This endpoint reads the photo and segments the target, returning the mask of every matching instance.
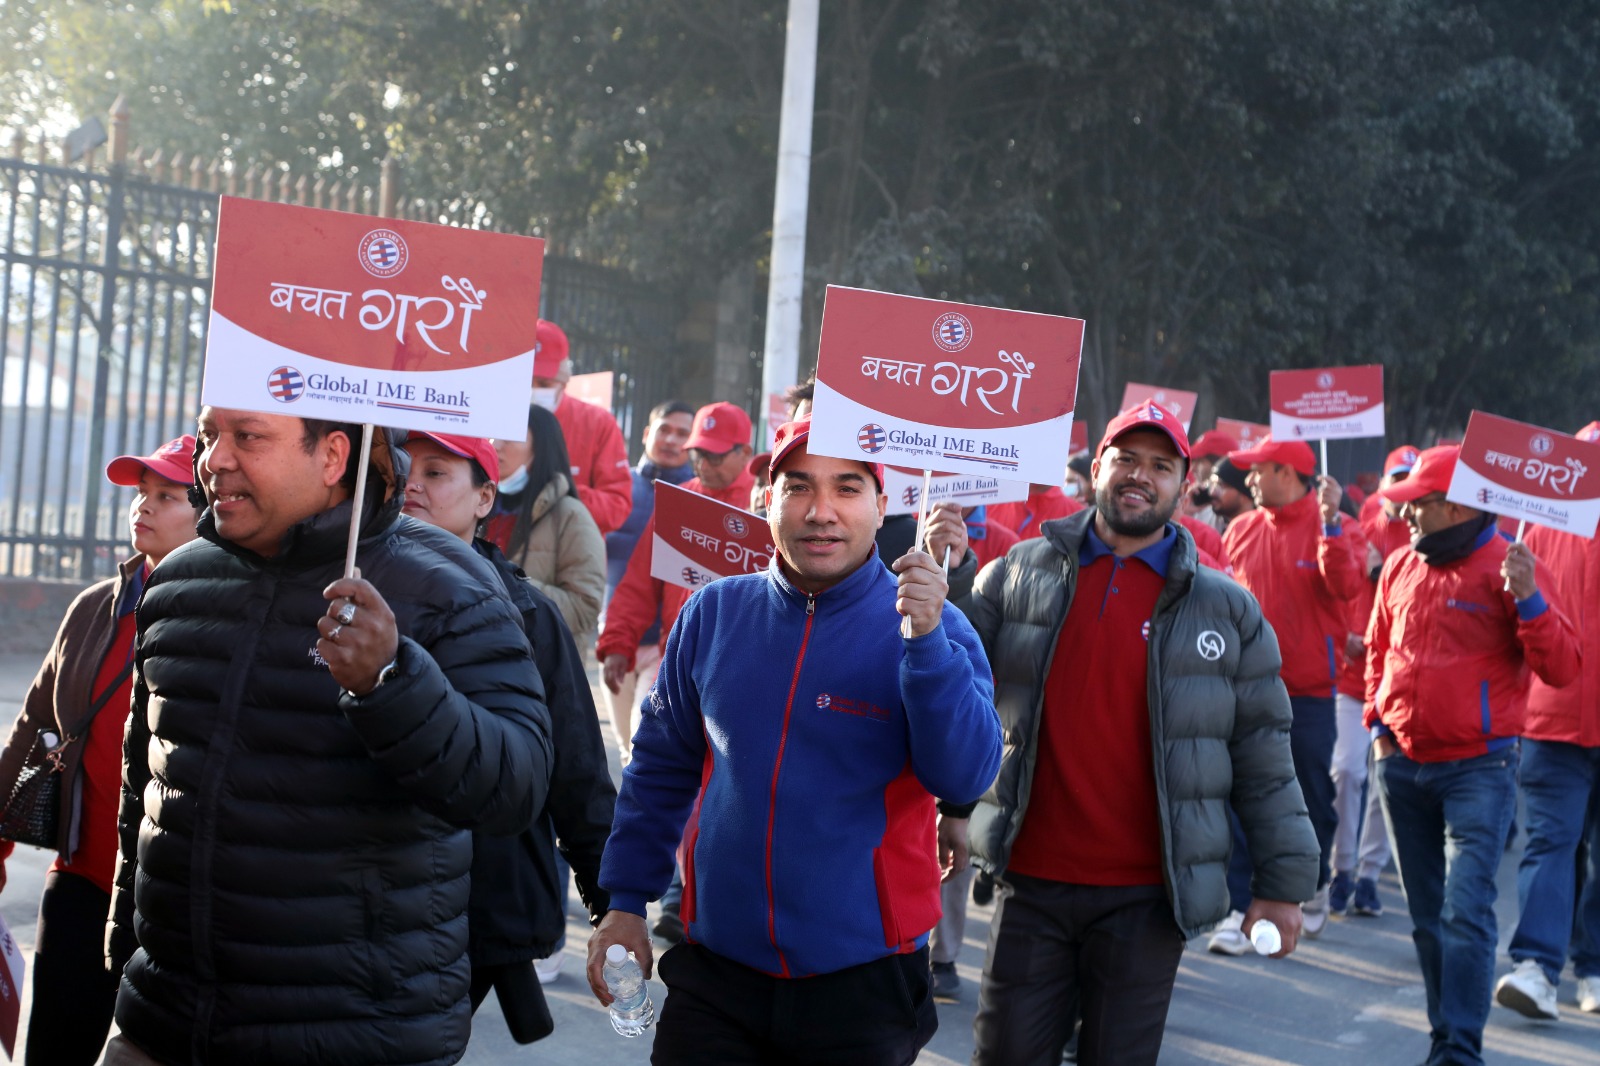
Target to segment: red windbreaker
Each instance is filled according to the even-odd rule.
[[[562,429],[572,466],[571,472],[580,500],[590,512],[603,536],[620,528],[632,511],[632,482],[626,446],[615,418],[604,408],[564,395],[555,409],[555,416]]]
[[[1583,538],[1537,525],[1528,531],[1524,541],[1550,572],[1556,601],[1563,605],[1578,633],[1584,659],[1578,678],[1565,686],[1554,687],[1536,674],[1531,687],[1523,735],[1538,740],[1556,741],[1588,747],[1600,747],[1600,538]]]
[[[1425,763],[1464,759],[1484,754],[1523,733],[1531,673],[1560,686],[1578,678],[1582,663],[1577,633],[1558,605],[1550,571],[1540,562],[1536,577],[1544,599],[1535,598],[1524,618],[1500,573],[1509,545],[1489,527],[1468,557],[1432,567],[1414,549],[1395,553],[1384,566],[1368,636],[1366,725],[1386,725],[1408,758]]]
[[[1410,547],[1410,528],[1403,519],[1390,517],[1383,509],[1381,498],[1375,494],[1362,503],[1359,519],[1361,530],[1368,543],[1376,545],[1384,560],[1396,551]]]
[[[647,522],[631,555],[624,576],[607,604],[603,628],[597,641],[597,655],[602,662],[609,654],[620,654],[626,657],[629,671],[634,668],[636,652],[643,636],[653,625],[659,609],[661,622],[661,641],[663,645],[679,613],[691,594],[691,590],[652,577],[654,514]],[[733,483],[721,491],[707,491],[697,476],[684,483],[682,488],[744,509],[748,508],[754,477],[742,470]]]
[[[1218,561],[1226,558],[1226,553],[1221,536],[1213,526],[1192,517],[1179,513],[1174,516],[1175,520],[1181,523],[1190,533],[1203,556],[1207,555]],[[1212,567],[1221,570],[1222,565]]]
[[[1041,536],[1040,526],[1046,521],[1071,515],[1083,509],[1085,504],[1067,496],[1060,488],[1052,486],[1042,491],[1031,491],[1026,501],[988,505],[987,510],[989,517],[1015,532],[1022,541]]]
[[[1333,698],[1348,629],[1347,602],[1360,595],[1364,581],[1353,520],[1341,515],[1341,535],[1325,536],[1317,495],[1309,492],[1298,501],[1280,508],[1256,508],[1231,522],[1223,538],[1233,577],[1256,597],[1278,640],[1283,662],[1280,674],[1290,696]]]

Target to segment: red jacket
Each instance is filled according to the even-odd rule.
[[[1341,515],[1341,534],[1325,536],[1317,495],[1309,492],[1298,501],[1280,508],[1256,508],[1231,522],[1223,538],[1233,577],[1255,596],[1278,639],[1283,662],[1280,674],[1290,696],[1333,697],[1348,631],[1347,602],[1360,594],[1364,580],[1353,520]]]
[[[1545,598],[1536,597],[1520,611],[1500,572],[1509,545],[1488,527],[1468,557],[1432,567],[1414,549],[1394,554],[1384,566],[1367,640],[1368,650],[1366,725],[1384,724],[1410,759],[1426,763],[1472,758],[1507,744],[1523,732],[1531,672],[1558,686],[1577,678],[1582,664],[1577,633],[1557,604],[1551,574],[1541,562],[1536,577]]]
[[[1026,501],[996,504],[987,507],[988,517],[1016,532],[1021,541],[1041,536],[1040,529],[1043,522],[1073,514],[1085,508],[1083,503],[1067,496],[1059,487],[1052,487],[1035,493],[1032,488]]]
[[[1367,542],[1376,546],[1385,560],[1396,551],[1410,547],[1410,528],[1403,519],[1389,517],[1382,507],[1383,500],[1375,494],[1362,503],[1359,519],[1361,530]]]
[[[632,481],[626,448],[619,425],[608,410],[575,398],[563,396],[554,413],[561,427],[572,465],[571,472],[580,500],[590,512],[603,536],[620,528],[630,515],[632,507]]]
[[[968,543],[976,558],[977,567],[979,571],[992,560],[1004,556],[1012,546],[1020,542],[1019,536],[1010,528],[995,520],[989,507],[984,509],[984,522],[976,525],[969,520],[967,526],[969,539]]]
[[[634,668],[636,652],[643,636],[655,622],[659,610],[661,642],[665,647],[667,636],[692,590],[651,577],[654,519],[653,514],[646,524],[630,557],[625,574],[608,603],[597,645],[597,655],[602,662],[611,653],[626,657],[629,671]],[[748,507],[754,477],[743,470],[738,478],[723,491],[706,491],[698,477],[683,483],[682,488],[744,509]]]
[[[1525,542],[1550,572],[1555,600],[1563,606],[1578,632],[1584,661],[1578,678],[1565,686],[1552,686],[1536,674],[1529,694],[1528,709],[1523,735],[1534,739],[1564,742],[1589,747],[1600,747],[1600,538],[1584,538],[1535,525],[1525,534]]]
[[[1213,526],[1192,517],[1180,513],[1173,516],[1189,531],[1201,553],[1202,561],[1216,569],[1225,570],[1225,566],[1217,564],[1227,557],[1221,536]]]

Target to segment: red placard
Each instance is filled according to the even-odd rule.
[[[1272,371],[1270,376],[1271,432],[1277,440],[1305,439],[1316,440],[1379,437],[1384,435],[1384,408],[1382,366],[1368,365],[1316,369]]]
[[[787,395],[783,394],[767,394],[767,442],[764,450],[771,451],[775,445],[777,430],[789,420]]]
[[[591,373],[571,376],[565,388],[565,394],[574,398],[609,411],[612,409],[615,372],[609,371]]]
[[[1216,430],[1232,437],[1239,442],[1241,450],[1253,449],[1261,443],[1270,432],[1270,425],[1219,417],[1216,421]]]
[[[1129,382],[1125,388],[1119,411],[1125,411],[1148,400],[1157,403],[1179,418],[1187,435],[1189,431],[1199,394],[1188,391]]]
[[[20,1018],[20,1007],[25,969],[25,962],[20,950],[4,921],[0,918],[0,956],[4,957],[0,964],[0,1044],[9,1058],[14,1058],[16,1041]]]
[[[1056,483],[1067,456],[1083,333],[1082,320],[833,286],[828,287],[818,358],[816,394],[810,448],[820,454],[960,473],[984,473],[1009,480]]]
[[[1070,434],[1069,456],[1087,452],[1089,448],[1087,430],[1086,426],[1081,419],[1074,419]]]
[[[219,212],[211,320],[202,402],[225,407],[483,436],[512,436],[525,432],[544,242],[532,238],[226,197]]]
[[[678,586],[695,589],[723,577],[765,570],[775,549],[769,527],[755,514],[659,480],[656,484],[651,576]]]
[[[1474,410],[1471,415],[1447,497],[1457,503],[1592,538],[1600,518],[1600,445],[1544,428]]]

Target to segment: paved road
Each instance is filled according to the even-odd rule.
[[[1289,959],[1230,958],[1206,954],[1203,938],[1190,944],[1180,970],[1161,1059],[1163,1066],[1217,1063],[1232,1066],[1407,1066],[1423,1060],[1429,1047],[1422,991],[1403,903],[1391,870],[1381,887],[1386,913],[1382,918],[1334,920],[1320,939],[1306,944]],[[532,1061],[590,1066],[648,1062],[648,1039],[627,1040],[614,1034],[580,976],[587,925],[569,921],[566,973],[546,990],[557,1026],[554,1035],[528,1049],[512,1042],[492,997],[476,1017],[474,1038],[463,1061],[467,1066],[505,1066]],[[1497,1066],[1596,1066],[1600,1061],[1600,1016],[1576,1011],[1570,968],[1562,985],[1563,1020],[1557,1024],[1535,1023],[1495,1007],[1486,1036],[1486,1058]],[[940,1030],[918,1061],[921,1066],[961,1066],[969,1061],[972,1048],[971,1025],[991,908],[973,907],[958,967],[966,992],[961,1003],[940,1006]],[[31,952],[38,895],[49,855],[22,847],[8,864],[9,881],[0,899],[0,913],[26,951]],[[37,662],[33,657],[0,656],[0,723],[13,718]],[[1515,918],[1515,867],[1518,851],[1511,852],[1500,870],[1501,970],[1510,967],[1504,952]],[[666,993],[658,983],[651,983],[658,1005]]]

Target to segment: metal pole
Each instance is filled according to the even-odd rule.
[[[773,224],[773,236],[765,330],[763,379],[758,446],[763,448],[768,437],[766,396],[781,393],[796,381],[798,375],[816,68],[819,0],[789,0]]]

